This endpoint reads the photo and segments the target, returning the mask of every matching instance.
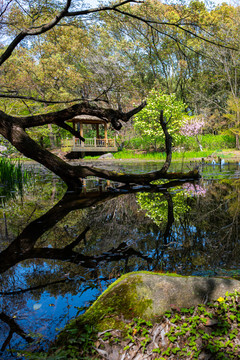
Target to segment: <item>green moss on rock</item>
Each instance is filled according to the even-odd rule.
[[[84,314],[79,316],[78,318],[71,321],[60,334],[57,343],[61,343],[64,337],[64,343],[68,337],[69,329],[76,328],[81,332],[86,325],[94,327],[94,332],[103,331],[110,328],[124,329],[125,324],[121,319],[129,320],[134,317],[141,316],[146,309],[151,307],[152,301],[147,295],[143,288],[142,296],[139,296],[139,293],[136,288],[142,285],[141,277],[131,277],[132,274],[128,274],[121,277],[111,285],[109,287],[93,304]]]
[[[78,344],[82,334],[89,333],[92,341],[96,338],[97,333],[110,329],[114,329],[125,330],[127,321],[138,317],[147,320],[158,321],[163,314],[173,306],[181,308],[195,306],[202,303],[207,299],[209,301],[225,295],[226,291],[240,290],[240,282],[235,280],[212,278],[205,278],[190,276],[182,276],[175,274],[166,274],[143,271],[130,273],[122,276],[107,288],[85,313],[69,323],[60,334],[55,345],[60,348],[63,343],[65,346],[77,339]]]

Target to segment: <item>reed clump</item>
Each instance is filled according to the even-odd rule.
[[[2,157],[1,159],[0,157],[0,192],[2,196],[6,196],[6,193],[10,192],[17,191],[22,192],[23,186],[23,184],[27,181],[29,177],[29,173],[25,170],[23,169],[22,164],[18,161],[19,162],[14,162],[10,160],[7,158]]]

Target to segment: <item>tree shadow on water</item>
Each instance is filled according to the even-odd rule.
[[[136,250],[125,242],[121,242],[118,246],[111,248],[104,252],[93,255],[86,255],[74,249],[81,243],[84,249],[88,247],[86,236],[91,229],[88,225],[72,242],[61,248],[57,247],[53,248],[47,247],[36,247],[37,240],[45,233],[52,228],[66,216],[74,210],[84,209],[98,205],[127,194],[144,193],[161,193],[167,201],[168,207],[168,211],[167,224],[163,236],[165,242],[170,232],[171,227],[174,221],[173,206],[171,195],[167,190],[183,184],[183,181],[172,181],[163,185],[137,186],[123,186],[115,188],[109,188],[105,191],[77,192],[71,191],[67,191],[59,202],[44,214],[27,225],[21,233],[11,242],[9,246],[0,253],[0,275],[9,270],[19,263],[32,259],[57,260],[74,264],[82,267],[88,269],[96,270],[104,264],[122,260],[125,262],[126,272],[129,258],[135,257],[143,260],[150,264],[153,260],[141,251]],[[0,314],[0,320],[8,326],[9,332],[0,350],[2,353],[10,343],[14,334],[18,335],[29,344],[35,340],[23,330],[14,319],[2,311]],[[9,295],[14,296],[25,292],[43,288],[51,283],[35,286],[25,289],[14,289],[10,291],[4,291],[0,292],[0,296]],[[69,279],[53,281],[51,284],[56,284],[71,280]]]

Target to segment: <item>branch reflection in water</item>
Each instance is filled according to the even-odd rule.
[[[129,187],[124,186],[116,188],[110,188],[104,191],[78,192],[71,192],[67,191],[59,202],[43,215],[38,218],[27,225],[24,229],[10,244],[7,248],[0,253],[0,272],[3,273],[9,270],[19,263],[31,259],[39,259],[58,260],[75,264],[80,265],[85,268],[95,269],[98,278],[97,269],[107,263],[120,260],[124,260],[125,264],[125,272],[128,272],[128,261],[130,257],[140,258],[146,262],[146,267],[150,269],[148,265],[152,262],[152,258],[146,255],[142,252],[136,250],[125,242],[121,242],[118,246],[110,248],[108,251],[90,256],[74,250],[81,243],[87,249],[86,234],[91,230],[88,225],[73,241],[61,248],[35,247],[37,241],[44,233],[48,231],[64,218],[72,211],[96,206],[121,196],[140,193],[157,193],[162,195],[167,203],[168,209],[167,221],[165,229],[163,233],[164,242],[166,245],[174,219],[172,199],[168,189],[181,185],[186,181],[173,181],[161,185],[141,186]],[[28,335],[28,331],[24,331],[17,322],[16,320],[2,311],[0,314],[0,320],[7,325],[9,331],[4,340],[0,350],[1,354],[9,346],[14,334],[18,335],[29,344],[35,340]],[[13,296],[45,288],[50,285],[54,285],[70,281],[72,280],[68,278],[23,289],[11,289],[11,291],[1,291],[0,296]]]
[[[150,260],[145,256],[129,247],[124,243],[120,244],[116,249],[112,248],[109,252],[95,256],[87,256],[83,254],[75,252],[73,249],[83,240],[86,245],[86,234],[90,227],[88,227],[72,242],[63,248],[36,248],[34,247],[38,239],[47,231],[54,226],[73,210],[83,209],[97,205],[123,195],[137,193],[162,193],[168,204],[169,211],[168,216],[168,221],[164,238],[169,232],[174,219],[173,214],[173,204],[168,189],[174,187],[182,185],[184,181],[172,181],[163,185],[142,186],[130,187],[123,186],[106,192],[97,191],[95,192],[80,193],[67,191],[59,202],[45,214],[37,219],[31,222],[11,244],[4,250],[0,254],[0,273],[4,272],[18,263],[25,260],[34,258],[55,259],[72,262],[88,268],[96,267],[100,261],[107,260],[117,260],[128,257],[133,255],[142,257],[143,259]]]

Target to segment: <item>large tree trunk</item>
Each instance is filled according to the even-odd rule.
[[[95,176],[127,184],[137,184],[146,185],[157,179],[195,179],[199,178],[199,174],[197,170],[191,171],[187,173],[168,173],[167,171],[170,165],[172,152],[171,147],[171,137],[168,132],[166,124],[163,118],[163,110],[161,113],[160,120],[165,136],[167,158],[161,170],[145,174],[124,174],[102,169],[86,166],[73,166],[69,164],[40,146],[33,139],[29,137],[24,129],[52,123],[68,130],[77,137],[81,138],[80,134],[64,122],[75,116],[81,114],[89,114],[97,116],[107,122],[111,122],[112,126],[116,129],[120,129],[122,125],[120,121],[127,122],[131,117],[142,109],[145,105],[144,103],[132,110],[126,113],[119,110],[108,109],[99,107],[85,102],[57,112],[40,115],[25,117],[14,117],[6,114],[0,110],[0,132],[5,138],[9,140],[14,147],[24,155],[29,158],[34,160],[43,165],[57,175],[67,184],[69,188],[76,188],[81,187],[81,179],[90,176]]]
[[[239,150],[240,149],[239,138],[239,134],[236,134],[236,149]]]

